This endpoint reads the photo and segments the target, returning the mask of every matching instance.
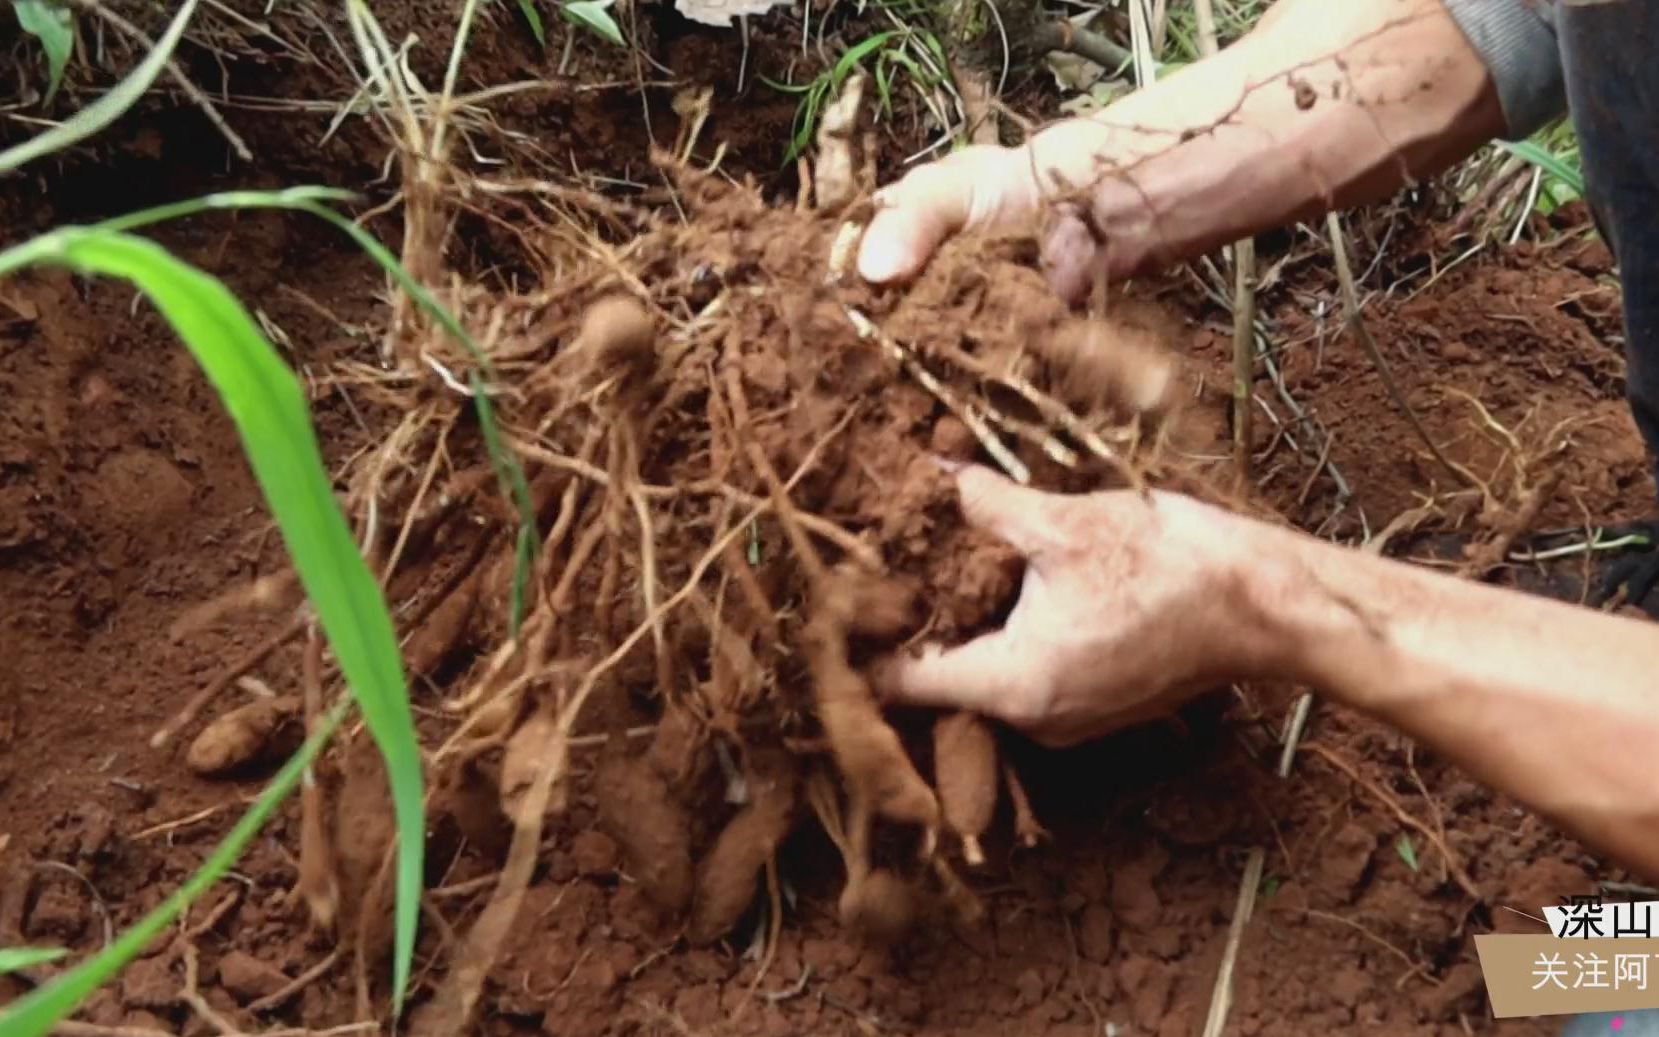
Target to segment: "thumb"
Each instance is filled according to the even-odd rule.
[[[1023,676],[1030,663],[1029,653],[1020,652],[1013,636],[1001,629],[954,648],[941,649],[936,646],[917,656],[902,653],[887,656],[874,663],[870,672],[873,689],[886,703],[964,709],[999,718],[1009,695],[1024,684]]]
[[[1056,495],[1021,485],[982,464],[965,465],[956,473],[956,480],[961,512],[970,524],[1003,540],[1034,563],[1059,544],[1060,538],[1054,518]]]
[[[1027,215],[1022,192],[1011,172],[1009,160],[1013,152],[997,146],[975,146],[916,169],[878,194],[879,208],[861,239],[857,272],[867,281],[878,284],[908,278],[919,272],[944,240],[962,231],[988,229],[991,225]]]

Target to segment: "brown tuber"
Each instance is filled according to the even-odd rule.
[[[797,778],[794,762],[785,752],[760,753],[747,776],[751,799],[727,824],[700,865],[686,938],[695,946],[708,945],[726,934],[735,926],[754,898],[760,873],[790,829],[796,802]]]
[[[523,825],[529,818],[521,817],[529,790],[535,783],[537,775],[554,764],[561,747],[556,742],[557,719],[549,708],[539,708],[524,721],[507,742],[502,761],[499,783],[499,797],[502,814],[516,825]]]
[[[653,320],[644,305],[631,296],[618,293],[602,297],[588,308],[574,344],[598,379],[618,377],[624,387],[636,387],[651,378],[656,367]]]
[[[274,741],[277,734],[300,714],[300,700],[294,696],[258,699],[221,716],[204,728],[191,744],[185,759],[191,770],[204,777],[222,776],[274,756]]]
[[[868,682],[848,663],[845,644],[860,602],[869,597],[861,582],[872,578],[844,569],[826,575],[821,584],[819,598],[804,633],[807,662],[811,671],[818,715],[838,766],[854,796],[863,800],[880,816],[901,823],[919,825],[928,833],[930,844],[939,822],[939,806],[932,790],[919,775],[892,727],[884,720]]]
[[[676,917],[686,910],[691,898],[694,878],[690,852],[691,817],[671,789],[643,757],[627,755],[624,738],[612,738],[593,780],[600,829],[619,845],[627,869],[649,901],[662,913]]]
[[[855,935],[876,944],[889,945],[903,937],[910,930],[915,918],[915,901],[912,889],[900,876],[888,869],[878,868],[863,872],[856,872],[851,875],[839,899],[839,912],[842,923]]]
[[[483,566],[476,568],[447,593],[433,608],[422,624],[409,638],[404,647],[404,656],[408,670],[413,675],[428,675],[441,666],[461,645],[478,604],[487,569]]]
[[[998,787],[997,747],[994,734],[985,720],[970,712],[952,712],[937,717],[933,729],[936,785],[945,822],[961,839],[964,859],[975,868],[985,862],[979,839],[991,822],[997,801]]]

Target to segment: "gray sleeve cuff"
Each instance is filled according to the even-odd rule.
[[[1507,125],[1506,140],[1523,140],[1566,111],[1564,81],[1554,23],[1554,7],[1551,0],[1444,0],[1448,11],[1486,65],[1494,81]]]

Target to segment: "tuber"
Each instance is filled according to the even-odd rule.
[[[706,945],[722,937],[734,927],[752,902],[760,873],[790,829],[796,802],[797,776],[792,759],[784,752],[757,754],[746,778],[751,800],[725,826],[699,867],[686,938],[694,945]]]
[[[273,698],[260,698],[223,715],[207,725],[193,741],[187,753],[186,761],[191,770],[205,777],[222,776],[274,755],[273,742],[277,733],[300,714],[300,701],[295,695]]]
[[[899,875],[885,868],[877,868],[866,871],[857,871],[851,875],[839,899],[839,912],[842,923],[854,934],[871,942],[883,945],[893,944],[908,932],[915,919],[915,905],[913,891]]]
[[[936,785],[945,822],[961,839],[964,859],[972,866],[982,866],[985,857],[978,840],[991,823],[997,800],[998,787],[997,748],[994,735],[986,721],[970,712],[951,712],[937,717],[933,729]]]

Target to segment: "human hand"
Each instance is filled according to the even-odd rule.
[[[964,518],[1023,552],[1028,562],[1019,601],[1002,629],[958,647],[882,659],[872,674],[876,689],[888,702],[970,710],[1019,727],[1044,744],[1068,745],[1166,714],[1197,691],[1258,672],[1274,658],[1270,623],[1260,622],[1248,576],[1259,530],[1250,521],[1180,494],[1154,491],[1148,501],[1130,490],[1081,495],[1050,494],[1020,486],[981,466],[967,466],[956,474]]]
[[[1039,237],[1043,270],[1055,292],[1071,302],[1080,300],[1098,275],[1120,276],[1139,267],[1147,257],[1151,228],[1131,187],[1099,172],[1111,166],[1112,135],[1101,123],[1074,117],[1043,130],[1020,148],[976,144],[918,168],[876,194],[877,211],[861,240],[857,272],[867,281],[877,284],[906,279],[918,273],[946,239],[959,233],[1033,230]],[[1087,184],[1087,213],[1071,196]],[[1111,225],[1111,241],[1098,240],[1099,228]]]

